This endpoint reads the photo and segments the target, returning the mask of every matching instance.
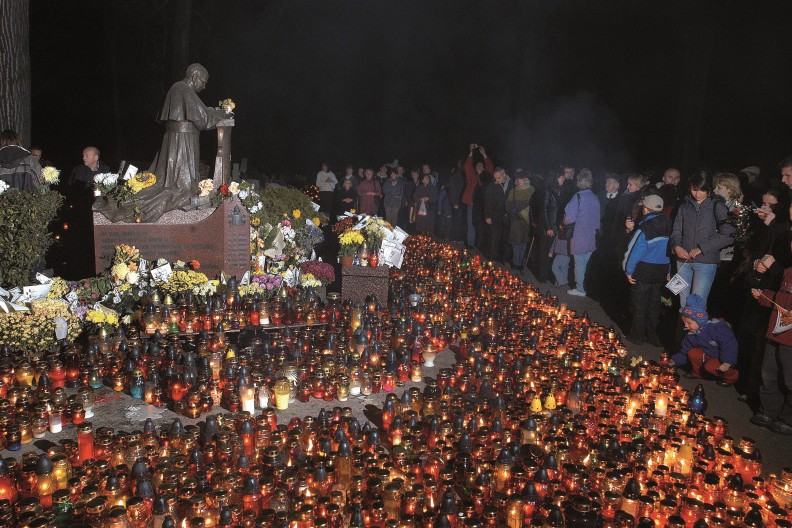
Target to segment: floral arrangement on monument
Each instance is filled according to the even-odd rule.
[[[119,204],[132,201],[134,209],[135,215],[138,216],[139,212],[135,202],[135,196],[142,190],[152,186],[156,183],[157,179],[156,174],[149,172],[139,172],[134,175],[130,173],[125,175],[122,180],[118,174],[110,173],[101,173],[94,176],[94,188],[103,196],[114,199]]]
[[[360,230],[348,229],[339,236],[339,256],[354,256],[365,241],[365,238]]]
[[[376,217],[370,217],[368,222],[363,229],[369,246],[372,251],[377,251],[380,249],[382,242],[392,230],[393,226],[383,219]]]

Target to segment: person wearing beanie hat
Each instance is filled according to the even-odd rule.
[[[653,346],[660,346],[657,330],[661,308],[661,289],[669,272],[670,260],[667,253],[668,240],[672,229],[671,219],[663,214],[663,199],[656,195],[646,195],[642,201],[643,212],[641,221],[637,225],[631,220],[627,220],[626,225],[628,231],[633,231],[622,265],[631,289],[631,305],[632,321],[628,340],[636,344],[641,344],[647,339]]]
[[[671,358],[671,364],[680,366],[689,362],[691,370],[686,377],[695,379],[703,377],[703,374],[716,378],[720,386],[729,386],[736,382],[739,376],[738,370],[732,367],[737,362],[738,346],[736,338],[728,323],[719,319],[710,319],[706,309],[706,302],[698,294],[690,294],[681,313],[682,320],[688,332],[681,344],[680,351]]]

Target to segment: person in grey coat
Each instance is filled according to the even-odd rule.
[[[382,185],[382,190],[384,197],[385,220],[395,227],[398,222],[399,211],[405,198],[404,193],[404,182],[400,177],[397,169],[394,168],[389,171],[389,178]]]
[[[677,272],[689,285],[680,292],[680,305],[684,306],[689,294],[694,293],[700,296],[706,303],[720,259],[720,250],[732,244],[735,228],[727,223],[728,211],[724,202],[719,197],[711,195],[712,187],[712,179],[707,172],[701,171],[690,178],[690,196],[679,207],[669,242],[669,247],[677,258]]]

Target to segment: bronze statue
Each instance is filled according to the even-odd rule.
[[[225,110],[206,107],[197,95],[206,86],[209,76],[207,70],[197,62],[187,67],[186,78],[171,85],[158,120],[165,123],[165,133],[162,145],[149,170],[156,175],[156,183],[135,195],[134,203],[118,204],[118,207],[105,207],[101,212],[112,221],[132,222],[138,219],[143,222],[154,222],[166,212],[189,205],[191,198],[198,195],[199,167],[199,131],[214,128],[218,122],[227,117]]]

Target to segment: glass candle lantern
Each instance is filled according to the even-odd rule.
[[[129,388],[131,396],[136,399],[143,399],[144,395],[144,390],[145,382],[143,372],[139,369],[135,369],[132,373],[130,379],[130,386]]]
[[[81,387],[77,393],[77,400],[82,406],[85,411],[85,418],[88,419],[92,418],[94,414],[93,410],[95,403],[96,398],[93,389],[90,387]]]
[[[28,361],[23,361],[15,367],[15,375],[18,385],[22,387],[31,386],[33,385],[34,370],[32,364]]]
[[[243,412],[247,412],[251,415],[255,415],[255,387],[251,384],[247,383],[239,387],[239,396],[241,405],[241,409]]]
[[[71,465],[67,456],[63,454],[57,454],[51,458],[53,469],[53,476],[55,483],[57,489],[62,490],[68,489],[68,482],[72,475],[72,470]]]
[[[78,443],[78,455],[79,463],[81,464],[87,460],[94,459],[95,455],[94,450],[94,436],[92,424],[91,422],[83,422],[78,428],[78,433],[77,437]]]
[[[291,389],[289,380],[284,377],[277,379],[274,385],[274,390],[276,409],[280,410],[284,410],[288,408]]]
[[[62,416],[62,411],[54,407],[49,413],[49,429],[51,433],[60,433],[63,427]]]

